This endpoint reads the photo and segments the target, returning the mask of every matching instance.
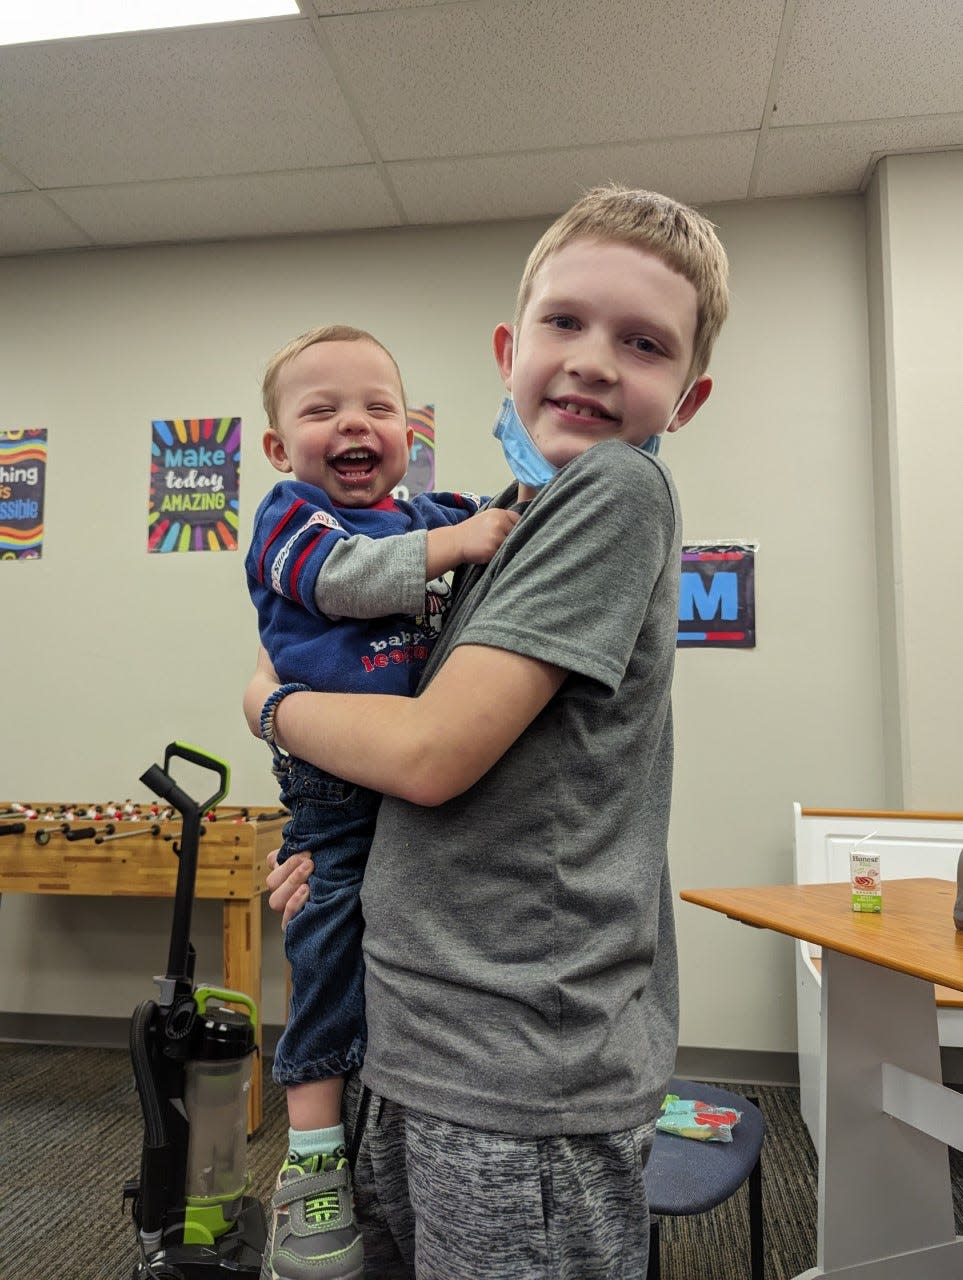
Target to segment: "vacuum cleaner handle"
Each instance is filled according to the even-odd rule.
[[[174,741],[165,748],[164,766],[152,765],[139,780],[184,816],[193,811],[203,813],[213,808],[226,797],[230,784],[230,767],[226,762],[198,748],[185,743]],[[180,788],[170,774],[170,761],[176,757],[218,773],[219,787],[212,796],[203,802],[196,802]]]
[[[179,812],[183,819],[167,976],[171,985],[163,991],[161,1003],[165,1008],[172,1005],[176,992],[190,990],[193,969],[190,929],[194,895],[202,815],[226,796],[229,787],[230,769],[227,763],[197,748],[181,742],[172,742],[165,751],[163,767],[154,763],[141,777],[140,781]],[[176,757],[218,773],[219,785],[213,796],[201,803],[194,800],[178,785],[169,772],[170,763]]]

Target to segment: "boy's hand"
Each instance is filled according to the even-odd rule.
[[[267,856],[269,871],[265,883],[270,892],[268,901],[271,908],[282,914],[281,929],[285,929],[287,925],[305,904],[309,896],[307,880],[313,868],[313,862],[308,854],[295,854],[288,858],[284,864],[278,867],[277,860],[278,850],[272,850]]]
[[[519,513],[500,509],[488,509],[477,513],[463,522],[458,528],[462,536],[462,561],[475,564],[485,564],[490,561],[520,517]]]

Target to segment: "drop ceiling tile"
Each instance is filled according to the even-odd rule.
[[[3,123],[3,154],[39,187],[53,187],[368,162],[368,151],[319,48],[309,19],[284,20],[0,48],[0,117]]]
[[[0,195],[0,256],[23,254],[89,245],[91,240],[66,217],[42,194],[31,192]]]
[[[28,191],[32,189],[30,183],[23,178],[16,170],[9,167],[0,160],[0,192],[7,192]]]
[[[656,12],[635,0],[505,0],[493,4],[401,9],[326,19],[320,24],[382,158],[396,160],[537,149],[549,146],[642,141],[659,136],[726,132],[759,127],[783,8],[781,0],[744,0],[737,6],[717,4],[716,0],[664,0]]]
[[[99,245],[220,239],[316,232],[398,225],[399,218],[374,165],[330,170],[160,182],[51,191],[50,195]]]
[[[858,0],[799,0],[776,97],[780,125],[857,120],[963,111],[963,10],[959,0]]]
[[[306,11],[312,9],[320,16],[335,16],[347,13],[353,14],[384,10],[456,3],[476,3],[478,0],[305,0],[302,6]]]
[[[490,157],[390,163],[386,169],[410,219],[417,223],[479,221],[554,214],[569,206],[588,188],[612,181],[659,190],[685,202],[702,203],[742,199],[746,196],[755,146],[755,134],[738,134],[642,144]]]
[[[859,191],[873,164],[883,154],[963,146],[963,119],[962,115],[903,120],[870,121],[847,124],[774,129],[770,131],[757,170],[755,195],[763,197],[852,192]]]

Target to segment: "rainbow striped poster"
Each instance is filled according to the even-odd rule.
[[[434,405],[408,408],[408,426],[415,432],[410,452],[408,468],[399,485],[392,490],[393,497],[404,500],[434,489],[435,465],[435,414]]]
[[[154,419],[151,425],[151,455],[148,524],[148,551],[156,553],[237,550],[241,422],[239,417],[187,419]]]
[[[47,429],[0,430],[0,560],[39,559],[42,551],[44,493],[47,453]]]

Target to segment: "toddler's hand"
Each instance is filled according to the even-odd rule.
[[[463,560],[468,563],[485,564],[490,561],[520,517],[517,512],[498,509],[488,509],[477,513],[458,526],[463,538],[462,549]]]

